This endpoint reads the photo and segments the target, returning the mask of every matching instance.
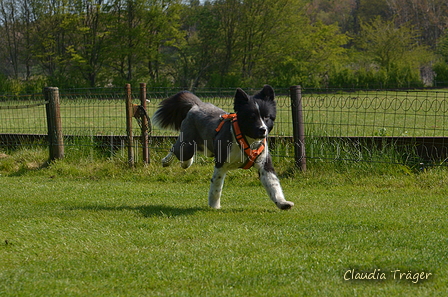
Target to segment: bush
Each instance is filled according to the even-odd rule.
[[[388,88],[396,88],[423,87],[423,83],[420,78],[419,73],[417,69],[413,69],[409,66],[405,66],[393,65],[388,71],[384,69],[374,69],[373,67],[369,69],[363,67],[356,70],[351,68],[333,69],[329,77],[329,87],[340,88],[381,88],[379,89]]]
[[[433,66],[433,70],[435,73],[435,83],[434,81],[435,86],[448,86],[448,64],[444,62],[438,62]]]
[[[16,95],[26,94],[41,93],[43,89],[47,84],[47,80],[43,76],[39,76],[33,77],[28,80],[15,79],[9,78],[4,75],[0,74],[0,94],[4,93]]]

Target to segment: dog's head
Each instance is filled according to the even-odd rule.
[[[238,88],[235,95],[234,104],[234,109],[238,116],[238,122],[242,133],[246,136],[256,139],[261,139],[267,137],[268,133],[272,130],[276,116],[276,107],[274,90],[271,86],[265,85],[263,89],[253,96],[247,95],[242,89]]]

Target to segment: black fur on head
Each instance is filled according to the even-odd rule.
[[[238,116],[238,120],[241,131],[244,135],[256,139],[265,138],[270,131],[272,130],[276,116],[276,104],[274,100],[275,96],[274,91],[269,85],[265,85],[263,89],[253,96],[247,95],[242,89],[238,88],[235,95],[234,104],[234,109]]]

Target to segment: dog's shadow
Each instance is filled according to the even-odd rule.
[[[71,210],[80,210],[100,212],[105,211],[129,211],[134,212],[146,218],[155,217],[168,217],[187,216],[192,215],[199,211],[204,211],[208,209],[201,207],[191,207],[189,208],[175,207],[164,205],[152,205],[130,206],[125,205],[119,206],[92,205],[91,205],[86,206],[72,207],[68,208]]]

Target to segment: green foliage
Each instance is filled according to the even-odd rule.
[[[433,69],[436,75],[435,79],[437,83],[438,86],[444,86],[448,85],[448,64],[445,62],[437,62],[433,67]]]
[[[35,76],[28,80],[24,81],[19,79],[9,78],[7,76],[0,74],[0,93],[6,93],[15,95],[37,93],[41,93],[44,87],[48,85],[48,78],[41,76]]]
[[[436,80],[438,86],[444,86],[448,85],[448,33],[445,33],[445,34],[441,36],[438,42],[436,52],[441,58],[441,60],[436,63],[433,67],[436,76],[435,78],[435,82]]]
[[[361,68],[357,70],[346,68],[341,69],[339,68],[334,69],[330,76],[328,85],[332,87],[345,88],[349,87],[358,88],[374,89],[393,88],[397,87],[402,88],[420,88],[424,86],[423,82],[420,79],[418,69],[414,69],[408,65],[401,66],[397,65],[392,65],[389,71],[382,69],[369,69]]]
[[[0,7],[0,33],[5,37],[0,46],[0,70],[8,79],[8,83],[0,83],[1,92],[24,93],[41,88],[42,82],[62,88],[73,87],[121,86],[125,83],[145,82],[150,86],[175,86],[194,90],[203,87],[257,86],[267,83],[280,87],[300,84],[306,87],[362,86],[389,87],[411,87],[422,86],[419,69],[434,64],[435,58],[431,50],[421,44],[425,37],[413,24],[392,19],[398,4],[383,0],[367,1],[337,1],[319,0],[315,1],[293,0],[225,0],[201,2],[197,1],[121,0],[101,2],[86,0],[82,4],[72,0],[54,2],[49,0],[29,1],[2,0]],[[446,37],[442,37],[437,51],[444,58]],[[30,87],[34,82],[38,87]]]
[[[367,56],[372,62],[376,63],[379,67],[389,71],[396,65],[405,61],[409,61],[411,63],[420,62],[415,58],[420,58],[428,53],[418,45],[418,40],[419,36],[413,28],[405,25],[398,27],[391,21],[384,21],[379,18],[377,18],[370,23],[361,23],[361,36],[357,41],[358,47],[362,50],[366,52]],[[409,59],[418,51],[424,51],[418,54],[414,59]]]
[[[362,23],[360,36],[355,39],[356,51],[352,50],[351,55],[346,61],[349,66],[337,66],[332,69],[329,85],[339,87],[387,88],[400,87],[423,87],[423,83],[420,77],[420,67],[429,64],[434,58],[433,54],[424,46],[418,44],[419,35],[412,27],[405,25],[398,27],[391,21],[384,21],[379,17],[368,23]]]
[[[367,22],[374,20],[375,18],[379,18],[386,19],[390,17],[391,12],[387,2],[387,0],[357,0],[357,9],[356,13],[358,18],[362,21]]]
[[[438,54],[443,58],[446,63],[448,63],[448,32],[445,33],[445,34],[441,36],[437,45],[437,54]]]
[[[301,29],[296,35],[284,41],[287,46],[282,53],[283,55],[282,59],[272,66],[275,72],[274,80],[276,85],[286,86],[290,85],[299,84],[308,87],[318,87],[327,85],[329,77],[329,69],[341,64],[346,50],[343,46],[349,41],[347,35],[339,33],[339,28],[335,25],[325,25],[319,22],[315,24],[309,24],[303,21],[300,25]]]

